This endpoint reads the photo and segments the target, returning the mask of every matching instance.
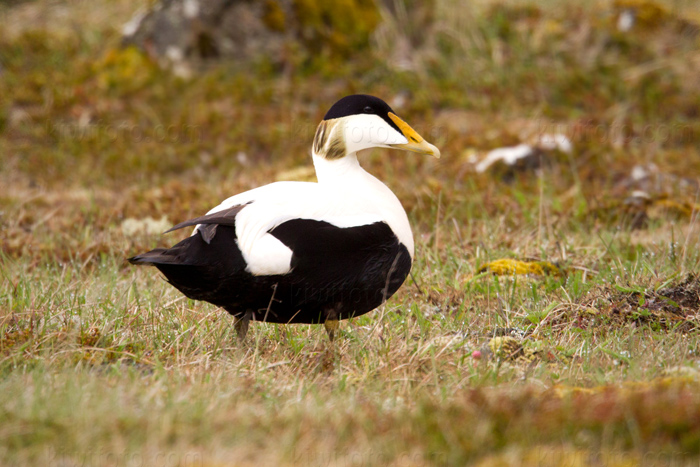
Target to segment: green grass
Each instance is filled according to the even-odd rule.
[[[383,465],[580,465],[691,464],[700,458],[699,283],[700,85],[696,78],[699,35],[687,26],[697,19],[683,2],[667,2],[661,21],[644,23],[626,34],[616,30],[614,5],[590,2],[578,7],[552,0],[546,8],[523,2],[482,2],[471,11],[446,0],[431,3],[435,22],[427,34],[420,17],[388,18],[359,57],[326,68],[320,60],[296,61],[282,77],[260,64],[241,71],[220,63],[185,81],[159,69],[135,49],[119,50],[118,28],[137,7],[137,1],[114,2],[66,2],[67,23],[55,24],[44,18],[56,2],[19,2],[0,10],[0,463],[32,465],[238,465],[242,464]],[[393,188],[409,212],[417,247],[413,276],[390,301],[370,314],[342,323],[340,339],[331,347],[321,326],[252,324],[246,346],[237,344],[231,318],[211,305],[185,299],[153,270],[128,266],[124,258],[149,248],[172,244],[184,234],[129,233],[124,221],[149,217],[172,224],[202,213],[229,195],[276,179],[287,171],[310,164],[308,150],[316,124],[329,104],[351,91],[407,98],[397,112],[444,152],[440,162],[378,150],[363,156],[362,164]],[[556,129],[571,136],[573,154],[550,154],[540,171],[477,174],[470,157]],[[488,262],[502,258],[548,260],[564,268],[564,276],[506,277],[477,272]],[[394,66],[399,38],[411,42],[410,70]],[[630,182],[632,166],[653,164],[659,170],[646,182]],[[643,188],[650,200],[636,203],[629,194]],[[514,345],[515,353],[496,346],[494,336]]]

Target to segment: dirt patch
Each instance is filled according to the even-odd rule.
[[[682,281],[675,285],[652,290],[636,290],[619,287],[614,289],[608,286],[599,288],[583,303],[562,307],[549,315],[546,319],[552,327],[568,327],[572,326],[582,329],[604,329],[632,324],[649,326],[656,330],[690,332],[698,329],[698,318],[700,314],[700,276],[696,274],[688,274]]]
[[[676,328],[683,331],[691,331],[697,328],[696,316],[700,313],[700,279],[698,275],[690,274],[681,282],[674,286],[666,287],[656,290],[640,292],[634,291],[623,291],[611,296],[611,305],[607,312],[613,317],[617,317],[640,324],[647,324],[667,330]]]

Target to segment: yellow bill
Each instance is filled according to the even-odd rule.
[[[423,154],[431,155],[437,158],[440,158],[440,152],[438,148],[424,140],[413,128],[393,113],[389,111],[388,115],[397,126],[409,142],[406,144],[391,144],[393,148],[401,149]]]

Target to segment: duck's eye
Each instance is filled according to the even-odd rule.
[[[366,106],[363,111],[365,111],[363,112],[369,114],[373,113],[373,111],[372,107],[368,106]]]

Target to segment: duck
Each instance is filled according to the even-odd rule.
[[[311,151],[317,182],[281,181],[269,184],[229,197],[205,215],[179,223],[165,233],[193,226],[193,234],[169,248],[159,248],[128,258],[131,264],[155,266],[169,283],[190,299],[205,301],[220,307],[233,316],[235,330],[239,340],[245,340],[250,321],[286,324],[324,324],[331,343],[339,330],[339,321],[360,316],[374,310],[396,293],[410,272],[414,257],[414,239],[406,212],[398,198],[385,184],[362,168],[358,160],[358,152],[372,148],[389,148],[440,157],[439,149],[427,141],[395,113],[384,100],[370,95],[358,94],[344,97],[331,106],[316,129]]]

